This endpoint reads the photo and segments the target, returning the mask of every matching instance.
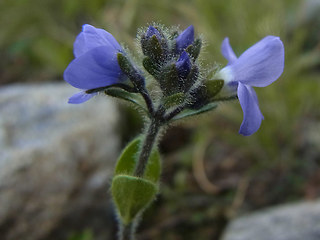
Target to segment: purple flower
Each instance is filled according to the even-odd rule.
[[[191,68],[191,62],[189,56],[187,52],[183,51],[183,52],[180,57],[176,63],[176,69],[177,67],[179,77],[183,79],[187,77],[190,72]]]
[[[182,32],[176,39],[176,52],[179,54],[184,50],[190,45],[194,42],[194,27],[191,25]]]
[[[243,113],[243,121],[240,128],[239,133],[245,136],[248,136],[254,133],[259,129],[261,122],[264,118],[259,108],[258,100],[255,92],[252,87],[265,87],[277,80],[283,72],[284,66],[284,47],[282,42],[279,37],[273,36],[267,36],[248,49],[238,58],[236,56],[229,43],[229,39],[225,38],[222,44],[221,48],[223,56],[228,60],[228,65],[219,72],[219,76],[224,79],[228,86],[231,88],[237,89],[237,93]]]
[[[117,59],[117,53],[122,51],[121,47],[114,37],[109,33],[102,29],[96,28],[90,25],[86,24],[83,26],[82,31],[77,37],[74,43],[74,52],[75,58],[68,66],[64,73],[64,79],[72,86],[82,90],[81,92],[77,93],[70,98],[68,102],[75,104],[83,103],[98,93],[86,93],[87,90],[101,88],[121,82],[126,78],[119,66]]]

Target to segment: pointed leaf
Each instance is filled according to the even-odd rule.
[[[120,99],[128,101],[135,104],[136,105],[148,114],[148,111],[147,111],[142,99],[139,95],[134,93],[130,93],[124,90],[116,88],[110,88],[105,90],[105,94],[106,94],[113,97],[120,98]]]
[[[134,220],[137,215],[142,213],[142,212],[152,201],[155,197],[158,190],[157,185],[145,179],[126,175],[118,175],[113,178],[111,189],[113,199],[116,206],[121,219],[124,224],[127,224]]]
[[[149,43],[149,56],[151,56],[153,58],[158,60],[162,58],[163,51],[161,45],[160,41],[159,40],[156,35],[154,35],[150,38]]]
[[[141,140],[141,136],[131,141],[125,148],[122,152],[117,162],[115,170],[115,175],[124,174],[129,175],[133,175],[136,165],[137,156],[139,153]]]
[[[115,171],[115,175],[133,175],[135,170],[139,155],[141,143],[143,139],[141,135],[129,143],[123,151],[118,160],[116,166]],[[154,147],[150,155],[146,169],[144,174],[144,178],[153,182],[156,184],[158,183],[161,172],[161,161],[160,154],[157,148]]]
[[[163,91],[164,95],[168,96],[173,94],[179,91],[179,76],[177,68],[175,63],[173,63],[169,65],[163,70],[162,78],[160,80],[160,86]]]
[[[123,72],[129,76],[134,72],[134,68],[131,63],[130,61],[123,53],[119,52],[118,54],[117,52],[117,60],[120,67]]]
[[[152,75],[154,76],[158,74],[159,68],[158,70],[158,65],[153,63],[153,62],[150,57],[145,57],[143,60],[143,65],[146,70]]]
[[[184,91],[187,92],[197,81],[199,77],[199,69],[197,65],[193,65],[187,79],[184,83]]]
[[[202,45],[202,42],[200,38],[197,38],[193,43],[193,44],[188,46],[186,50],[192,58],[195,61],[198,57],[199,56]]]
[[[196,110],[188,109],[185,110],[173,118],[171,121],[175,121],[180,120],[184,118],[195,116],[212,110],[216,108],[217,106],[217,104],[215,103],[210,103],[208,104],[207,104],[201,108]]]

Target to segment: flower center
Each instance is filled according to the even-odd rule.
[[[228,85],[232,84],[234,77],[232,73],[232,71],[230,67],[228,66],[226,66],[217,73],[216,78],[224,80],[225,84]]]
[[[222,90],[225,94],[233,94],[237,92],[238,82],[234,80],[235,78],[231,68],[229,67],[231,66],[227,66],[222,69],[216,74],[215,78],[224,80],[224,86]]]

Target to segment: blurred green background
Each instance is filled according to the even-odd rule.
[[[320,195],[320,31],[320,0],[285,0],[281,1],[259,0],[165,0],[161,1],[139,0],[115,0],[111,1],[99,0],[20,0],[10,1],[0,1],[0,85],[15,83],[61,81],[64,69],[73,58],[72,45],[83,24],[88,23],[108,30],[122,43],[134,50],[134,39],[138,28],[157,21],[166,25],[179,25],[183,28],[193,24],[198,34],[202,34],[205,40],[205,47],[202,53],[203,65],[212,66],[216,63],[227,64],[220,53],[220,44],[227,35],[237,55],[262,38],[267,35],[279,35],[284,43],[286,56],[284,72],[280,79],[267,88],[257,89],[261,109],[265,118],[259,131],[249,138],[237,134],[242,118],[242,113],[239,103],[223,104],[213,113],[194,120],[186,121],[167,132],[160,145],[165,159],[163,176],[162,193],[156,202],[146,213],[140,229],[140,239],[218,239],[229,220],[238,214],[281,203],[307,199],[317,199]],[[123,134],[124,142],[138,132],[140,126],[133,120],[138,118],[135,112],[128,109],[122,113],[127,117],[126,130]],[[69,239],[94,239],[94,235],[86,231],[84,235],[77,234]]]

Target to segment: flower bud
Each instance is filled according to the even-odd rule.
[[[169,96],[176,93],[180,91],[179,86],[179,75],[178,70],[175,63],[171,63],[163,68],[163,72],[161,75],[160,81],[159,81],[161,89],[162,89],[163,93],[165,96]]]
[[[181,79],[185,79],[188,75],[190,72],[191,68],[191,64],[190,59],[187,52],[183,51],[183,52],[180,57],[176,63],[176,67],[178,71],[179,78]]]
[[[161,39],[161,35],[159,31],[155,28],[153,26],[149,26],[149,27],[145,34],[145,38],[148,39],[150,39],[154,34],[160,41]]]
[[[161,63],[165,58],[165,56],[168,50],[168,45],[166,41],[167,40],[163,38],[163,34],[157,29],[152,26],[149,26],[149,27],[145,33],[141,38],[141,44],[142,50],[144,55],[148,57],[154,62],[157,64],[161,64]]]
[[[192,100],[190,102],[188,106],[189,108],[194,109],[199,109],[203,107],[205,105],[209,103],[209,99],[207,90],[205,86],[203,85],[201,85],[196,88],[191,90],[189,94],[190,94]]]
[[[178,54],[182,52],[184,50],[190,45],[194,42],[194,27],[191,25],[180,34],[176,39],[176,53]]]
[[[117,162],[115,170],[115,175],[112,181],[111,190],[113,200],[122,223],[127,224],[133,221],[137,216],[141,214],[146,207],[154,200],[158,191],[158,185],[161,169],[160,153],[155,146],[152,151],[145,171],[143,177],[137,177],[133,175],[137,164],[137,157],[141,148],[142,138],[138,137],[128,144],[128,145],[123,151]]]
[[[222,80],[212,80],[204,82],[204,84],[194,89],[190,92],[190,94],[193,100],[190,104],[189,107],[193,109],[199,109],[205,105],[209,103],[214,101],[214,97],[220,92],[224,85],[224,81]]]
[[[190,60],[188,53],[185,51],[183,51],[178,60],[174,63],[172,63],[165,67],[163,72],[164,72],[163,76],[161,78],[160,85],[163,90],[164,94],[167,96],[180,92],[184,93],[188,91],[193,84],[194,84],[196,75],[195,77],[194,73],[190,79],[189,77],[191,70],[197,68],[196,66],[193,67]]]

